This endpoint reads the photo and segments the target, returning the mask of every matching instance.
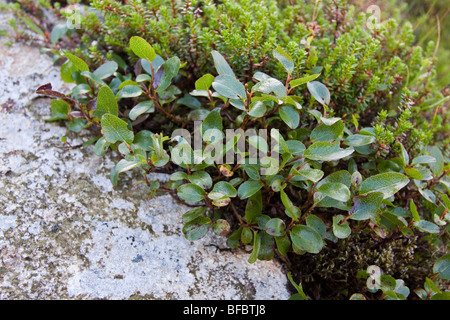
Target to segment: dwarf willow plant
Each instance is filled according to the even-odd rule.
[[[62,78],[76,83],[69,95],[53,91],[50,85],[41,86],[36,92],[57,97],[51,105],[53,115],[48,121],[67,119],[69,128],[75,132],[85,128],[101,128],[97,137],[89,141],[98,155],[102,155],[109,149],[115,150],[122,158],[111,171],[111,182],[116,185],[120,173],[138,168],[143,174],[144,180],[154,190],[161,189],[160,184],[147,181],[147,173],[175,167],[169,153],[182,145],[187,155],[177,158],[175,171],[163,189],[176,191],[177,196],[194,207],[183,215],[183,232],[188,240],[199,240],[210,230],[228,238],[228,245],[232,248],[252,244],[249,262],[272,259],[277,251],[284,257],[291,252],[317,254],[329,243],[350,237],[355,233],[368,232],[377,238],[411,237],[416,234],[438,236],[445,232],[450,204],[447,194],[450,181],[442,152],[436,147],[423,148],[420,153],[406,149],[399,137],[412,129],[408,104],[396,119],[397,131],[386,131],[381,122],[373,127],[358,128],[354,123],[332,115],[329,106],[331,95],[327,87],[317,80],[322,74],[311,72],[306,77],[295,78],[292,73],[295,68],[295,61],[281,46],[273,50],[272,55],[286,71],[286,78],[280,80],[258,71],[253,75],[253,82],[241,83],[224,57],[217,51],[211,52],[216,74],[205,74],[195,82],[195,90],[183,95],[174,83],[184,65],[177,56],[164,60],[145,39],[135,36],[129,40],[129,47],[140,60],[135,76],[120,74],[117,62],[109,61],[92,71],[83,60],[68,52],[64,54],[68,61],[61,67]],[[255,160],[236,146],[240,138],[264,154],[269,151],[267,142],[258,135],[241,136],[231,139],[214,154],[205,151],[216,142],[205,137],[209,130],[222,131],[226,127],[237,128],[278,129],[273,148],[281,157],[275,168],[267,156]],[[189,128],[194,120],[200,120],[203,143],[199,155],[194,152],[187,139],[147,130],[136,130],[149,118],[159,116],[178,127]],[[231,151],[239,154],[239,161],[233,165],[214,162],[219,156]],[[294,94],[294,88],[306,86],[311,96],[306,108],[301,104],[302,98]],[[301,118],[309,114],[315,119],[311,130],[299,127]],[[226,215],[230,210],[235,216]],[[381,112],[380,119],[386,119]]]

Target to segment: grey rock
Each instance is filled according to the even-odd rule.
[[[109,180],[109,171],[118,160],[113,152],[101,158],[94,154],[91,147],[67,150],[59,139],[65,135],[72,146],[80,144],[92,137],[88,131],[75,134],[68,131],[63,123],[48,123],[43,120],[49,116],[50,99],[39,97],[33,92],[38,86],[51,82],[54,89],[66,91],[70,88],[59,80],[59,73],[49,57],[39,54],[39,49],[16,44],[8,48],[2,46],[0,57],[0,299],[130,299],[134,298],[157,299],[288,299],[286,273],[277,261],[258,261],[253,264],[248,264],[249,253],[241,251],[219,251],[216,247],[225,247],[225,239],[211,234],[194,243],[186,240],[182,233],[182,215],[189,208],[176,202],[168,194],[150,198],[145,186],[132,187],[137,178],[132,173],[122,174],[118,188],[113,188]],[[167,180],[165,175],[153,175],[152,179]]]

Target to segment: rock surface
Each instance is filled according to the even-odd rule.
[[[40,85],[51,82],[54,89],[67,90],[50,58],[39,54],[39,49],[15,44],[10,49],[0,44],[0,299],[228,299],[287,299],[290,294],[286,288],[287,282],[282,266],[275,261],[248,263],[249,253],[220,251],[214,246],[225,247],[224,239],[211,234],[196,242],[187,241],[181,233],[182,224],[181,215],[189,209],[177,203],[168,195],[149,198],[145,188],[133,187],[134,177],[130,174],[122,174],[118,188],[114,190],[109,180],[109,171],[117,160],[112,153],[104,157],[95,156],[90,147],[66,150],[59,137],[66,135],[71,145],[78,145],[89,139],[89,132],[74,134],[68,131],[63,123],[47,123],[43,120],[49,116],[49,98],[37,98],[33,91]],[[168,179],[163,175],[154,175],[153,179]]]

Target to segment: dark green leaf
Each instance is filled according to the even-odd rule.
[[[183,214],[182,218],[185,223],[186,223],[195,219],[205,213],[207,209],[207,207],[200,206],[202,207],[195,207],[191,209],[187,212]]]
[[[229,197],[234,197],[237,195],[237,191],[236,190],[229,182],[223,181],[218,181],[214,186],[213,191],[216,192],[217,192]]]
[[[319,233],[312,228],[308,226],[302,225],[295,225],[291,230],[290,235],[294,249],[300,250],[312,253],[319,253],[324,245],[322,238]]]
[[[353,148],[344,149],[340,148],[338,141],[332,143],[330,142],[316,142],[309,146],[309,148],[303,153],[308,159],[322,161],[333,161],[341,159],[346,157],[350,155],[354,152]]]
[[[363,196],[354,197],[354,205],[350,213],[350,214],[354,214],[351,219],[356,220],[365,220],[374,218],[378,216],[380,212],[380,207],[383,200],[384,194],[380,192],[374,192]]]
[[[103,64],[94,71],[93,74],[100,79],[104,79],[114,74],[118,68],[118,64],[114,61],[109,61]]]
[[[382,192],[385,199],[392,196],[401,189],[406,186],[409,182],[408,178],[402,174],[394,172],[387,173],[383,173],[370,177],[363,181],[361,185],[359,190],[360,194],[365,194],[371,192]]]
[[[201,201],[204,197],[206,193],[204,189],[195,184],[182,184],[178,189],[178,196],[182,199],[189,202],[196,202]]]
[[[284,222],[279,218],[273,218],[266,222],[265,229],[264,229],[268,234],[273,236],[280,237],[284,235],[285,233],[285,229],[286,227]]]
[[[246,199],[250,197],[260,190],[262,188],[263,184],[260,180],[249,180],[240,185],[238,189],[238,195],[240,199]]]
[[[228,75],[235,78],[235,75],[231,68],[223,56],[217,51],[213,50],[212,53],[213,58],[215,67],[219,75]]]
[[[240,82],[233,76],[225,74],[217,76],[212,84],[213,88],[222,96],[226,98],[235,99],[240,99],[238,98],[246,99],[246,94],[244,85]]]
[[[350,192],[349,188],[345,185],[341,183],[326,183],[321,185],[318,189],[321,192],[331,198],[339,201],[346,202],[350,200],[351,193]]]
[[[319,74],[311,74],[313,75],[306,76],[298,79],[292,80],[291,79],[290,84],[289,82],[291,88],[293,88],[304,84],[314,80],[318,78],[321,75]]]
[[[331,125],[322,124],[317,127],[311,132],[311,136],[310,137],[312,141],[317,142],[322,141],[326,141],[330,142],[335,140],[339,138],[342,134],[345,126],[342,120],[340,120]]]
[[[196,218],[192,220],[191,220],[184,225],[183,230],[182,230],[185,235],[186,239],[193,241],[199,240],[200,239],[207,234],[208,231],[211,226],[211,221],[208,217],[200,216]]]
[[[94,116],[101,118],[104,114],[108,113],[113,115],[117,117],[118,115],[118,105],[116,100],[114,94],[110,88],[106,86],[102,86],[104,87],[101,87],[98,93],[97,100],[96,109],[94,112]]]
[[[141,58],[146,59],[151,62],[156,56],[155,50],[153,48],[147,41],[142,38],[137,36],[133,36],[130,40],[130,47],[133,52],[137,56]]]
[[[299,124],[300,118],[298,111],[296,108],[290,105],[285,105],[287,106],[283,106],[279,109],[279,113],[281,118],[291,129],[295,129],[297,128]]]
[[[433,272],[435,273],[439,273],[438,278],[448,280],[450,280],[450,254],[446,254],[440,258],[436,261],[433,267]]]
[[[308,89],[311,94],[320,104],[324,105],[328,105],[330,102],[330,93],[327,87],[321,83],[317,81],[311,81],[313,82],[308,82],[307,85]]]
[[[254,238],[253,249],[251,254],[248,260],[249,263],[253,263],[257,260],[259,252],[261,245],[261,238],[257,230],[254,233]]]
[[[101,120],[101,124],[105,139],[110,143],[115,143],[118,141],[125,142],[129,145],[133,144],[134,136],[133,131],[128,129],[128,124],[124,121],[120,119],[116,116],[108,113],[103,115]]]
[[[255,222],[257,217],[262,214],[262,198],[261,191],[258,191],[252,195],[247,201],[245,212],[245,218],[248,224],[251,224]]]
[[[346,238],[350,235],[351,231],[348,221],[343,222],[345,223],[340,224],[340,222],[344,219],[344,215],[335,215],[337,216],[333,216],[333,233],[337,238],[342,239]]]
[[[283,48],[279,46],[273,50],[273,54],[276,59],[280,62],[289,74],[292,74],[294,70],[294,62],[291,56],[285,52]]]

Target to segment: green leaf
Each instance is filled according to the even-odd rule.
[[[283,83],[277,79],[270,77],[267,78],[259,82],[252,87],[252,91],[256,91],[261,92],[266,94],[270,94],[271,92],[275,93],[276,96],[280,98],[284,98],[288,96],[287,95],[286,89]]]
[[[74,132],[80,132],[85,127],[86,123],[84,119],[80,118],[74,118],[67,122],[67,125],[68,129]]]
[[[107,86],[107,84],[93,73],[92,73],[88,71],[85,71],[81,72],[81,75],[87,78],[95,83],[99,84],[101,86]]]
[[[219,75],[226,75],[230,76],[234,78],[236,77],[233,71],[223,56],[217,51],[213,50],[212,53],[213,58],[215,67]]]
[[[94,147],[94,153],[99,156],[103,156],[108,148],[109,148],[110,144],[104,137],[100,137],[102,138],[98,139]]]
[[[285,236],[279,237],[275,237],[275,240],[277,248],[282,255],[285,256],[286,256],[291,247],[291,241],[290,241],[288,236],[286,234]]]
[[[351,193],[350,192],[349,188],[345,185],[341,183],[326,183],[321,185],[318,189],[321,192],[331,198],[339,201],[346,202],[350,200]]]
[[[284,235],[285,233],[285,229],[286,227],[284,221],[279,218],[274,218],[267,221],[267,222],[264,229],[269,235],[280,237]]]
[[[238,191],[238,195],[240,199],[246,199],[250,197],[260,190],[262,188],[263,184],[260,180],[248,180],[239,186]]]
[[[190,240],[191,241],[195,241],[200,239],[207,234],[208,231],[211,226],[211,221],[208,217],[202,216],[200,216],[188,222],[184,225],[183,230],[182,230],[185,235],[186,239]]]
[[[243,228],[241,236],[241,241],[245,244],[250,244],[252,242],[253,238],[253,231],[249,228]]]
[[[422,173],[418,170],[414,168],[407,168],[409,167],[405,168],[405,172],[409,177],[413,179],[417,179],[419,180],[423,179]]]
[[[356,220],[364,220],[376,218],[380,212],[380,207],[383,200],[384,194],[380,192],[374,192],[363,196],[354,197],[354,205],[352,209],[349,213],[354,215],[350,218]]]
[[[137,56],[143,59],[146,59],[151,62],[155,59],[156,55],[155,51],[151,45],[145,40],[143,38],[136,36],[132,36],[129,43],[131,49],[134,53]]]
[[[414,222],[414,226],[425,232],[435,234],[439,234],[440,232],[440,227],[435,224],[431,222],[424,220],[419,220],[421,221],[416,221]]]
[[[438,147],[437,146],[433,146],[429,151],[430,155],[434,157],[436,161],[431,163],[429,163],[429,166],[435,176],[438,176],[442,174],[444,170],[444,158],[442,153]]]
[[[322,238],[319,233],[312,228],[308,226],[302,225],[295,225],[291,230],[290,235],[291,239],[294,249],[305,251],[311,253],[319,253],[324,245]]]
[[[355,135],[351,135],[346,138],[345,141],[347,145],[354,147],[359,147],[363,146],[368,145],[375,142],[376,141],[376,137],[370,135],[356,134]]]
[[[280,62],[289,74],[292,74],[294,70],[294,62],[291,56],[285,52],[283,48],[279,46],[273,50],[273,54],[276,59]]]
[[[253,263],[257,260],[259,252],[261,245],[261,238],[257,230],[256,232],[255,230],[253,239],[254,237],[253,249],[251,254],[248,260],[249,263]]]
[[[433,267],[433,272],[435,273],[439,273],[438,278],[448,280],[450,280],[450,254],[446,254],[440,258],[436,261]]]
[[[394,172],[387,172],[372,176],[363,181],[360,187],[359,191],[361,195],[366,194],[370,192],[382,192],[384,195],[384,199],[388,198],[392,196],[401,189],[406,186],[409,182],[408,178],[402,174]]]
[[[333,216],[333,233],[337,238],[342,239],[346,238],[350,235],[351,231],[348,221],[343,222],[345,223],[339,224],[344,218],[345,217],[342,215],[335,215],[337,216]]]
[[[66,22],[62,22],[55,25],[52,30],[50,36],[50,41],[54,44],[66,33],[68,29],[67,22],[65,21]]]
[[[345,126],[342,120],[340,120],[331,125],[322,124],[317,127],[311,132],[310,139],[315,142],[324,141],[328,141],[330,142],[335,140],[339,138],[342,134]]]
[[[410,201],[410,209],[413,219],[417,222],[421,220],[416,206],[412,198]]]
[[[107,113],[102,116],[101,121],[101,126],[104,133],[105,139],[110,143],[115,143],[118,141],[125,142],[129,145],[133,144],[134,136],[133,131],[129,130],[127,123],[116,116],[112,114]]]
[[[320,75],[321,74],[311,74],[313,75],[306,76],[298,79],[292,80],[291,80],[289,84],[291,88],[295,88],[296,87],[317,79]]]
[[[382,274],[380,277],[380,282],[381,288],[384,292],[387,291],[391,291],[395,290],[396,286],[396,279],[391,276]]]
[[[344,149],[340,148],[338,141],[332,143],[330,142],[316,142],[309,146],[309,148],[303,153],[307,158],[311,160],[326,161],[333,161],[341,159],[346,157],[350,155],[354,152],[353,148]]]
[[[69,59],[69,60],[73,65],[76,69],[82,72],[87,71],[89,71],[89,68],[85,61],[70,53],[66,53],[63,55]]]
[[[323,237],[325,236],[327,232],[327,228],[324,222],[320,218],[313,214],[309,214],[306,219],[306,225],[312,228],[316,231]]]
[[[293,279],[291,273],[292,272],[288,272],[288,278],[291,283],[297,291],[302,300],[308,300],[307,296],[306,295],[303,290],[301,283],[300,283],[297,285]]]
[[[200,101],[196,98],[188,94],[185,94],[182,98],[178,99],[176,103],[184,105],[192,109],[198,109],[202,106],[201,105]]]
[[[139,103],[132,108],[129,113],[129,118],[134,121],[135,120],[141,115],[146,113],[150,113],[154,112],[155,109],[153,101],[148,100],[150,101],[144,101]]]
[[[262,198],[261,191],[258,191],[252,195],[247,201],[246,207],[245,210],[245,216],[244,216],[248,224],[251,224],[255,222],[257,217],[262,214]]]
[[[141,95],[142,94],[142,90],[139,86],[133,85],[125,85],[117,94],[117,98],[121,99],[122,98],[128,98],[137,97]]]
[[[412,160],[411,165],[420,164],[426,164],[435,163],[436,161],[436,159],[432,156],[424,155],[416,157]]]
[[[195,89],[198,90],[208,90],[211,86],[213,82],[215,77],[212,75],[208,73],[204,75],[195,82]]]
[[[261,101],[256,101],[251,103],[248,114],[253,117],[258,118],[263,117],[267,109],[267,106]]]
[[[404,166],[410,165],[409,164],[409,156],[407,151],[404,147],[400,142],[397,143],[400,145],[401,153],[402,158]]]
[[[94,112],[94,116],[101,118],[104,114],[108,113],[113,115],[117,117],[118,115],[118,105],[116,100],[114,94],[110,88],[106,86],[102,86],[99,90],[97,98],[96,110]]]
[[[164,62],[162,66],[159,68],[163,68],[163,71],[162,76],[159,82],[159,85],[156,92],[160,93],[167,89],[171,84],[172,79],[178,74],[180,67],[181,63],[179,58],[175,56],[171,58]]]
[[[62,80],[67,83],[71,83],[75,82],[72,75],[75,72],[79,70],[78,67],[69,60],[62,65],[60,71],[60,75]]]
[[[182,218],[185,223],[186,223],[193,220],[202,215],[206,212],[207,208],[208,207],[201,206],[199,207],[195,207],[191,209],[187,212],[182,215]]]
[[[213,191],[216,192],[217,192],[229,197],[234,197],[237,195],[237,191],[236,190],[229,182],[223,181],[218,181],[214,186]]]
[[[186,172],[182,171],[177,171],[170,175],[169,179],[175,181],[184,180],[188,180],[188,176]]]
[[[322,170],[318,169],[312,169],[308,164],[297,170],[293,167],[293,172],[297,175],[301,176],[316,183],[317,182],[323,177],[324,173]]]
[[[204,133],[211,129],[216,129],[220,131],[222,131],[222,118],[220,114],[220,110],[221,109],[217,108],[210,112],[202,122],[202,136],[206,134]]]
[[[225,74],[216,77],[212,84],[213,88],[222,96],[226,98],[235,99],[246,99],[246,94],[244,85],[233,76]]]
[[[434,295],[429,299],[431,300],[450,300],[450,292],[440,292],[442,293],[438,293]]]
[[[191,183],[195,184],[203,189],[209,189],[212,185],[212,180],[210,175],[205,171],[197,171],[190,175],[189,174],[188,179]]]
[[[143,163],[145,163],[145,160],[141,160],[139,159],[130,161],[125,159],[121,159],[115,166],[112,170],[111,173],[110,178],[111,176],[111,181],[114,186],[117,185],[118,175],[123,172],[128,171],[134,168]]]
[[[299,114],[295,107],[294,107],[290,105],[285,105],[287,106],[282,106],[279,110],[279,112],[280,116],[284,123],[286,123],[291,129],[295,129],[297,128],[299,124],[300,118]]]
[[[260,248],[258,252],[258,259],[260,260],[264,260],[268,261],[273,259],[274,255],[274,237],[270,235],[266,232],[260,232],[259,235],[261,238],[261,243]]]
[[[118,68],[118,64],[114,61],[108,61],[97,68],[93,73],[94,75],[100,79],[104,79],[109,77],[115,73],[113,72],[116,72]]]
[[[52,100],[51,103],[51,107],[52,115],[50,118],[44,120],[49,121],[64,120],[68,118],[68,115],[70,111],[70,107],[68,103],[63,100]]]
[[[320,104],[324,105],[328,105],[330,102],[330,93],[327,87],[321,83],[317,81],[311,81],[313,82],[308,82],[307,85],[308,89],[311,94]]]
[[[286,214],[293,219],[297,222],[301,215],[301,212],[299,208],[295,206],[284,191],[285,190],[280,190],[280,197],[283,204],[286,210]]]
[[[352,176],[348,171],[344,170],[340,170],[333,173],[332,173],[320,181],[317,185],[318,189],[322,184],[327,183],[339,183],[343,184],[348,187],[350,187],[351,186]]]
[[[155,135],[151,132],[147,130],[141,130],[135,135],[133,143],[135,145],[139,148],[145,151],[151,151],[153,146],[153,141],[152,136]]]
[[[204,197],[206,193],[204,189],[197,185],[192,183],[190,184],[184,184],[179,187],[178,188],[178,196],[182,199],[189,202],[196,202],[201,201]]]

